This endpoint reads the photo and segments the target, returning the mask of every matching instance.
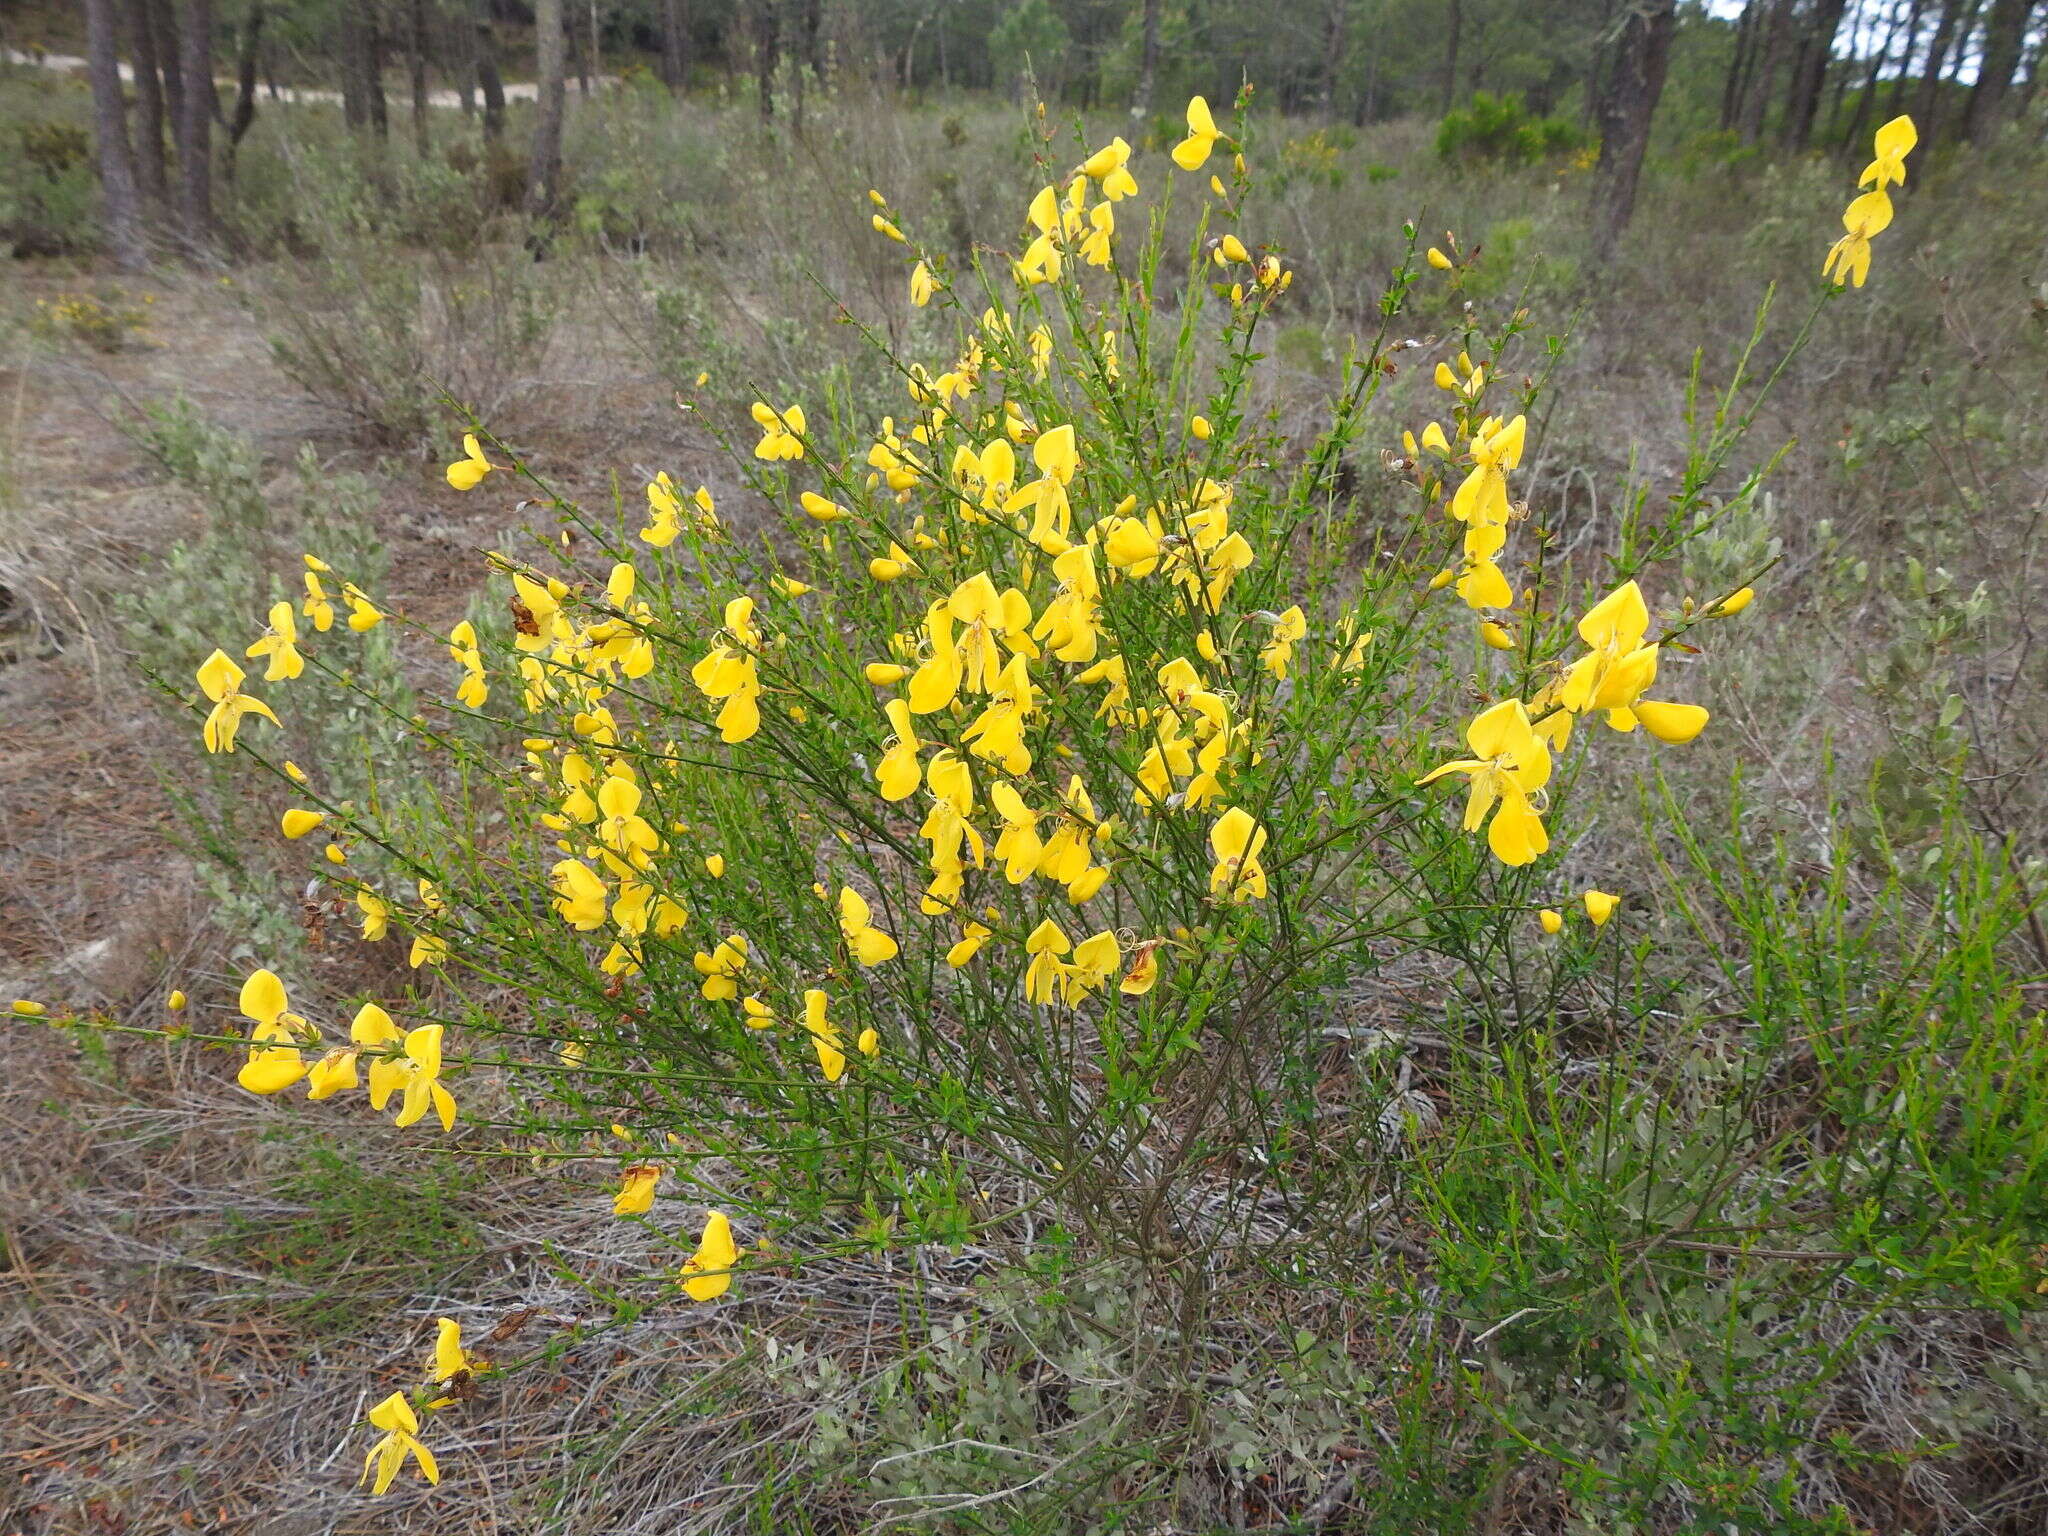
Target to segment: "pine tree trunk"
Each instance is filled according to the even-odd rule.
[[[429,155],[431,147],[428,119],[429,109],[427,67],[429,45],[426,0],[409,0],[409,57],[412,117],[416,152],[423,160]]]
[[[2023,51],[2033,0],[1993,0],[1985,26],[1983,57],[1975,85],[1968,99],[1963,122],[1963,137],[1972,143],[1993,137],[2000,123]]]
[[[561,172],[561,151],[566,83],[565,36],[562,0],[535,0],[537,99],[528,180],[526,210],[535,219],[548,218],[555,212]]]
[[[168,173],[164,142],[166,126],[165,102],[158,53],[155,21],[148,0],[127,0],[124,11],[132,46],[131,54],[137,96],[138,118],[135,134],[138,176],[141,189],[151,205],[161,211],[165,207],[168,193]]]
[[[479,10],[476,15],[473,35],[475,40],[477,81],[483,104],[482,119],[484,136],[487,142],[496,143],[502,140],[506,123],[506,100],[496,54],[495,41],[487,11]]]
[[[661,0],[661,32],[663,72],[664,82],[672,93],[681,96],[687,89],[690,63],[687,6],[686,0]]]
[[[1914,59],[1916,55],[1925,12],[1925,0],[1913,0],[1906,27],[1901,56],[1888,95],[1887,109],[1883,115],[1887,121],[1903,112],[1907,87]]]
[[[1783,133],[1784,142],[1795,151],[1803,151],[1810,143],[1833,52],[1833,47],[1848,0],[1819,0],[1813,8],[1811,22],[1801,41],[1791,80]]]
[[[1162,0],[1143,0],[1141,27],[1140,67],[1131,108],[1133,118],[1142,121],[1150,116],[1155,92],[1159,57]]]
[[[237,60],[237,94],[235,108],[226,123],[227,140],[223,157],[223,180],[232,200],[239,145],[256,118],[257,80],[262,31],[265,16],[263,0],[251,0],[243,24]]]
[[[1775,90],[1776,79],[1791,36],[1794,0],[1772,0],[1768,16],[1760,22],[1763,34],[1738,118],[1738,124],[1744,143],[1753,144],[1762,137]]]
[[[1347,44],[1349,0],[1324,0],[1325,6],[1323,31],[1321,41],[1324,52],[1319,90],[1319,102],[1322,115],[1326,118],[1333,118]]]
[[[753,12],[758,113],[764,122],[772,120],[774,114],[773,87],[780,46],[778,5],[776,0],[753,0]]]
[[[176,130],[180,178],[179,213],[181,229],[187,244],[196,252],[211,241],[213,227],[211,131],[216,112],[213,89],[212,30],[212,0],[186,0],[180,24],[180,65],[183,87]]]
[[[1622,19],[1612,62],[1597,111],[1602,143],[1592,191],[1593,257],[1595,265],[1606,266],[1631,218],[1654,113],[1665,82],[1677,17],[1676,0],[1638,0]]]
[[[150,7],[167,116],[166,126],[174,147],[178,124],[183,118],[183,80],[179,21],[173,0],[141,0]]]
[[[1445,29],[1445,49],[1440,110],[1440,115],[1448,113],[1456,102],[1456,78],[1462,27],[1462,0],[1449,0]]]
[[[1965,8],[1965,0],[1946,0],[1942,7],[1936,30],[1913,102],[1911,111],[1923,142],[1931,140],[1935,132],[1941,79],[1958,36]]]
[[[126,106],[121,85],[112,0],[85,0],[89,82],[92,95],[97,166],[101,182],[108,249],[117,265],[126,270],[141,270],[146,264],[137,178],[126,118]]]
[[[1729,67],[1724,79],[1718,126],[1725,132],[1735,127],[1747,74],[1754,54],[1762,0],[1748,0],[1738,20]]]

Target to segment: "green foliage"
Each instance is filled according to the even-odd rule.
[[[74,123],[62,120],[31,119],[13,122],[0,129],[0,239],[15,257],[77,255],[96,250],[100,242],[98,190],[89,134]]]
[[[372,487],[360,477],[325,471],[309,444],[295,462],[282,494],[270,483],[252,442],[207,420],[187,399],[177,399],[148,407],[128,426],[133,439],[202,510],[201,529],[165,551],[148,584],[116,600],[115,615],[123,647],[168,703],[175,730],[197,730],[188,706],[195,669],[216,646],[239,658],[245,636],[260,632],[264,611],[274,600],[299,601],[296,574],[300,552],[317,551],[358,580],[377,580],[384,553],[374,527]],[[213,757],[200,771],[165,776],[165,787],[180,815],[179,833],[235,954],[289,955],[304,942],[298,907],[266,850],[250,836],[251,826],[273,826],[275,815]],[[382,783],[402,762],[402,736],[388,709],[406,707],[409,695],[388,640],[372,634],[345,674],[310,673],[297,684],[315,708],[290,750],[302,766],[332,774],[350,797],[394,796],[404,804],[403,782]],[[387,705],[371,706],[360,690],[372,687]]]
[[[1529,112],[1519,92],[1496,96],[1486,91],[1476,91],[1467,107],[1453,109],[1443,117],[1436,136],[1436,150],[1442,160],[1464,166],[1494,163],[1517,167],[1573,154],[1583,148],[1587,140],[1577,125],[1563,118],[1538,116]]]
[[[403,1298],[439,1292],[448,1277],[473,1262],[484,1241],[472,1208],[478,1182],[476,1165],[459,1158],[440,1159],[396,1173],[367,1165],[355,1151],[289,1132],[270,1136],[275,1174],[263,1208],[231,1213],[215,1245],[232,1262],[260,1270],[276,1283],[265,1291],[263,1305],[296,1330],[316,1337],[353,1334],[368,1299],[380,1295]]]

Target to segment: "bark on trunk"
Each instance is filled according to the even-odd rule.
[[[1736,124],[1748,73],[1755,53],[1763,0],[1748,0],[1737,23],[1729,67],[1724,80],[1718,125],[1724,131],[1731,130]]]
[[[495,143],[503,138],[506,120],[506,99],[496,56],[495,42],[487,12],[477,13],[474,30],[477,81],[483,104],[482,122],[485,141]]]
[[[1931,140],[1935,132],[1940,83],[1959,32],[1965,9],[1965,0],[1948,0],[1943,5],[1924,69],[1913,100],[1912,112],[1923,142]]]
[[[409,55],[412,123],[417,154],[423,159],[429,155],[431,146],[428,123],[428,93],[427,62],[429,45],[426,0],[409,0]]]
[[[1986,23],[1983,58],[1975,85],[1967,101],[1962,132],[1967,141],[1977,142],[1992,136],[1999,126],[2024,47],[2032,0],[1993,0]]]
[[[529,168],[526,207],[529,215],[539,220],[553,215],[559,193],[565,89],[565,37],[562,0],[535,0],[537,78],[537,100]]]
[[[1763,35],[1739,115],[1739,128],[1744,142],[1753,144],[1762,136],[1775,90],[1776,79],[1790,40],[1794,0],[1773,0],[1767,19],[1761,22]]]
[[[126,0],[125,17],[131,41],[138,109],[134,135],[139,185],[153,207],[164,208],[168,191],[168,171],[164,144],[166,115],[154,15],[147,0]]]
[[[1813,9],[1811,22],[1801,42],[1792,77],[1784,127],[1784,140],[1791,149],[1802,151],[1810,144],[1835,40],[1848,0],[1819,0]]]
[[[1141,37],[1140,68],[1131,108],[1133,119],[1147,119],[1151,113],[1156,85],[1161,17],[1161,0],[1144,0],[1141,19]]]
[[[212,0],[186,0],[180,23],[180,64],[184,87],[176,130],[180,178],[179,210],[181,230],[188,245],[197,250],[210,242],[213,228],[211,135],[215,112],[212,78]]]
[[[661,11],[662,62],[664,83],[673,94],[680,95],[686,92],[690,67],[687,0],[662,0]]]
[[[778,0],[754,0],[753,13],[758,114],[765,123],[774,116],[773,87],[780,46]]]
[[[1327,118],[1335,118],[1337,97],[1348,40],[1349,0],[1326,0],[1322,41],[1324,56],[1319,91],[1321,113]]]
[[[172,0],[144,0],[150,7],[163,85],[167,116],[166,126],[174,150],[177,127],[183,116],[183,78],[179,18]]]
[[[109,251],[117,265],[132,272],[146,265],[137,177],[130,143],[119,66],[112,0],[85,0],[89,82],[92,94],[97,166],[102,188],[105,226]]]
[[[1882,44],[1873,51],[1865,72],[1855,111],[1844,137],[1844,157],[1853,157],[1859,155],[1859,145],[1878,94],[1878,82],[1883,66],[1891,60],[1902,26],[1900,12],[1895,8],[1891,14],[1889,25]],[[1918,28],[1917,2],[1908,14],[1911,27]],[[1906,47],[1910,50],[1912,34],[1908,31]]]
[[[1676,27],[1676,0],[1640,0],[1622,18],[1612,67],[1608,72],[1597,113],[1603,143],[1592,190],[1593,258],[1596,265],[1606,265],[1632,215],[1652,121],[1668,70],[1672,38]]]
[[[1904,111],[1907,87],[1914,59],[1917,51],[1925,13],[1924,0],[1913,0],[1905,32],[1899,64],[1891,84],[1884,118],[1888,120]]]
[[[1456,77],[1462,27],[1462,0],[1449,0],[1445,29],[1445,45],[1444,74],[1439,115],[1450,112],[1456,100]]]
[[[223,179],[231,194],[234,186],[239,145],[254,122],[256,115],[257,77],[263,24],[265,17],[263,0],[251,0],[244,19],[237,61],[237,94],[235,108],[226,123],[227,139],[223,159]]]

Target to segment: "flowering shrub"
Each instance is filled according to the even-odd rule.
[[[1669,562],[1722,513],[1706,494],[1747,427],[1737,376],[1669,504],[1628,508],[1607,569],[1573,569],[1518,484],[1540,383],[1514,374],[1526,313],[1469,322],[1432,366],[1440,417],[1375,439],[1371,408],[1420,343],[1393,339],[1410,288],[1460,272],[1459,245],[1408,251],[1312,445],[1296,454],[1258,417],[1257,365],[1295,276],[1261,230],[1243,228],[1245,116],[1225,135],[1197,97],[1153,200],[1125,142],[1063,155],[1046,133],[1013,253],[956,266],[875,192],[872,228],[905,249],[907,299],[949,343],[938,362],[875,346],[902,388],[902,413],[873,423],[815,420],[798,400],[756,400],[730,451],[751,492],[745,518],[659,473],[629,516],[566,501],[479,426],[446,478],[483,495],[518,477],[557,523],[490,557],[492,600],[442,634],[411,624],[314,552],[240,660],[218,649],[197,668],[202,744],[275,773],[285,838],[318,840],[315,873],[367,942],[402,945],[420,980],[408,999],[361,1004],[348,1027],[292,1009],[283,978],[260,969],[241,988],[245,1089],[343,1100],[358,1088],[401,1129],[477,1119],[459,1069],[489,1063],[514,1097],[482,1090],[494,1139],[542,1155],[620,1155],[612,1212],[676,1248],[648,1291],[716,1301],[755,1265],[796,1261],[769,1234],[822,1251],[992,1240],[1031,1249],[1048,1224],[1184,1307],[1198,1304],[1223,1261],[1339,1283],[1376,1233],[1377,1169],[1407,1116],[1329,1115],[1318,1094],[1328,998],[1337,986],[1429,954],[1463,971],[1475,1011],[1504,1028],[1519,995],[1585,972],[1626,921],[1625,892],[1563,889],[1557,870],[1588,741],[1611,732],[1652,753],[1707,729],[1702,683],[1659,676],[1752,601],[1753,588],[1674,593]],[[363,692],[406,724],[437,798],[344,797],[290,762],[292,690],[309,670],[350,688],[349,636],[404,626],[448,663],[449,698],[429,709]],[[437,1476],[418,1415],[462,1400],[483,1360],[444,1322],[424,1391],[380,1402],[367,1468],[381,1492],[408,1461]],[[1860,282],[1911,132],[1890,124],[1829,271]],[[1347,487],[1373,450],[1413,508],[1401,525],[1362,527]],[[1198,199],[1187,248],[1168,249],[1171,203]]]

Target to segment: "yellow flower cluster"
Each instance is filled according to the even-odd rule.
[[[1706,709],[1645,698],[1656,679],[1661,642],[1649,640],[1650,612],[1638,584],[1630,579],[1595,605],[1576,624],[1586,650],[1528,696],[1500,700],[1479,713],[1465,729],[1470,756],[1442,765],[1420,779],[1424,785],[1454,772],[1467,778],[1465,831],[1487,827],[1489,848],[1506,865],[1527,865],[1548,850],[1542,794],[1552,775],[1553,754],[1567,748],[1576,718],[1597,713],[1617,732],[1641,728],[1662,742],[1679,745],[1695,738],[1709,721]],[[1462,529],[1460,562],[1441,570],[1429,585],[1450,588],[1480,617],[1479,639],[1493,650],[1514,651],[1522,644],[1508,624],[1534,625],[1533,593],[1525,609],[1501,564],[1513,524],[1525,514],[1510,496],[1510,474],[1520,466],[1526,443],[1526,417],[1506,420],[1484,411],[1489,372],[1463,352],[1435,368],[1435,384],[1453,398],[1452,431],[1431,420],[1420,434],[1403,433],[1403,451],[1426,497],[1439,497],[1456,477],[1456,488],[1445,500],[1446,515]],[[1746,588],[1707,611],[1705,617],[1738,612],[1752,596]]]
[[[1862,287],[1866,281],[1871,257],[1871,238],[1889,226],[1895,213],[1887,188],[1894,183],[1902,185],[1906,179],[1905,158],[1917,144],[1917,129],[1909,116],[1902,115],[1879,127],[1874,138],[1875,157],[1859,177],[1858,186],[1871,188],[1848,203],[1842,218],[1845,233],[1830,249],[1824,261],[1823,275],[1835,283]]]
[[[275,1094],[305,1079],[310,1100],[323,1100],[358,1086],[358,1058],[368,1057],[368,1090],[371,1107],[380,1113],[395,1094],[401,1099],[394,1124],[401,1128],[417,1123],[432,1109],[445,1129],[452,1128],[457,1112],[455,1100],[440,1080],[444,1030],[438,1023],[401,1031],[386,1011],[374,1003],[364,1003],[351,1023],[347,1045],[328,1046],[315,1025],[290,1009],[286,989],[277,974],[262,968],[248,976],[240,991],[239,1008],[251,1022],[249,1055],[236,1077],[242,1087],[259,1095]]]

